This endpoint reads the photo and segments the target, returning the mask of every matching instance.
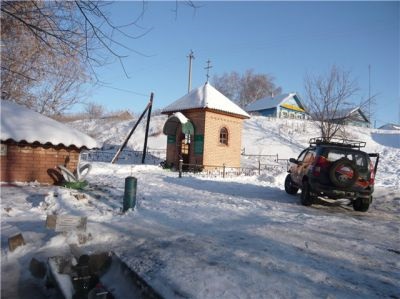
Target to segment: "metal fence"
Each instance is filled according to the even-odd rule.
[[[249,176],[260,175],[264,173],[273,172],[283,172],[287,170],[289,163],[287,159],[281,159],[275,162],[278,163],[258,163],[258,167],[232,167],[224,165],[200,165],[194,164],[180,163],[178,169],[179,173],[179,177],[182,177],[183,173],[188,173],[195,174],[203,176],[212,177],[222,177]]]
[[[232,167],[228,165],[202,165],[181,163],[178,168],[180,178],[184,172],[209,177],[222,177],[249,176],[260,175],[264,173],[286,171],[290,165],[288,159],[279,158],[279,154],[271,155],[260,155],[242,154],[243,157],[248,158],[252,160],[251,166],[247,167]],[[81,160],[92,162],[111,162],[111,161],[115,155],[115,150],[111,149],[112,150],[96,150],[86,151],[81,153]],[[123,150],[120,155],[117,163],[122,164],[141,164],[143,151]],[[157,165],[165,161],[166,157],[166,149],[147,149],[145,163]]]
[[[115,150],[92,150],[90,151],[86,151],[81,153],[81,160],[92,162],[111,162],[111,161],[115,155]],[[143,152],[141,151],[123,150],[120,155],[118,159],[117,163],[123,163],[140,164],[142,160]],[[164,149],[151,149],[149,148],[146,152],[146,158],[145,160],[147,164],[158,164],[163,161],[164,161],[166,157],[166,153]]]
[[[279,154],[248,154],[242,153],[241,156],[245,158],[249,158],[253,160],[258,161],[262,163],[266,161],[270,161],[279,163],[288,161],[288,159],[284,158],[279,158]]]

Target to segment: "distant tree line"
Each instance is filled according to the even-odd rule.
[[[304,79],[304,83],[305,93],[303,97],[307,112],[312,119],[316,121],[322,137],[329,138],[336,136],[343,133],[343,123],[336,121],[338,119],[346,120],[347,116],[342,113],[350,107],[354,107],[353,99],[357,97],[359,89],[357,81],[353,79],[350,72],[333,65],[329,71],[325,74],[312,75],[307,74]],[[282,88],[275,85],[273,76],[265,74],[257,74],[252,70],[248,70],[242,74],[234,71],[220,75],[215,75],[212,81],[214,86],[226,96],[235,102],[241,107],[244,108],[249,104],[265,97],[273,97],[278,95],[282,92]],[[376,95],[374,95],[359,103],[361,109],[373,105]],[[371,112],[366,115],[371,122]]]
[[[274,79],[271,75],[265,74],[256,74],[253,70],[249,69],[242,74],[234,71],[220,75],[216,75],[212,78],[212,82],[215,88],[225,95],[227,97],[238,104],[242,108],[251,103],[267,96],[272,96],[280,94],[282,91],[281,87],[275,86]]]

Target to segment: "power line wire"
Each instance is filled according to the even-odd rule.
[[[109,86],[106,85],[101,83],[97,83],[98,86],[99,84],[99,86],[111,89],[120,91],[132,94],[139,95],[137,96],[149,97],[149,94],[146,94],[137,92],[130,90],[120,88]]]

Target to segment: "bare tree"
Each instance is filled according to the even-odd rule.
[[[137,25],[145,10],[145,1],[142,6],[132,17],[132,22],[128,24],[115,24],[108,15],[107,9],[111,2],[101,1],[65,1],[61,0],[47,1],[27,0],[29,1],[1,1],[1,32],[2,40],[1,63],[1,98],[14,101],[46,114],[50,115],[60,113],[82,99],[82,85],[94,78],[97,82],[96,67],[115,61],[119,62],[124,73],[128,76],[122,60],[133,52],[139,55],[146,56],[135,49],[127,46],[121,40],[127,38],[133,40],[138,39],[152,30]],[[190,1],[186,4],[194,8],[194,4]]]
[[[234,71],[230,72],[232,73],[224,73],[224,74],[220,76],[216,75],[213,76],[212,82],[216,89],[218,90],[230,99],[238,103],[240,102],[241,86],[241,78],[240,74]]]
[[[90,78],[85,63],[82,48],[85,44],[85,40],[79,36],[80,31],[75,18],[72,2],[10,1],[2,1],[1,6],[1,20],[2,50],[1,55],[2,99],[10,100],[24,105],[41,113],[49,115],[60,114],[82,98],[81,87]]]
[[[105,111],[105,109],[102,105],[91,102],[90,102],[86,105],[85,110],[86,114],[92,119],[98,118],[104,115]]]
[[[344,71],[334,66],[333,66],[328,74],[324,75],[314,76],[307,75],[305,79],[305,88],[307,100],[306,104],[308,112],[313,119],[317,121],[321,136],[328,139],[328,140],[335,136],[343,128],[343,119],[347,116],[343,113],[350,104],[349,99],[354,96],[358,89],[357,84],[351,77],[350,72]]]
[[[274,82],[274,78],[272,76],[265,74],[254,74],[254,70],[248,70],[242,75],[236,72],[226,73],[220,76],[214,76],[212,82],[215,87],[226,96],[237,103],[242,107],[245,107],[246,105],[264,97],[279,94],[281,93],[281,88],[276,86]]]
[[[34,86],[35,90],[35,104],[36,110],[40,113],[48,115],[62,114],[68,109],[75,104],[81,102],[87,93],[83,87],[84,83],[88,81],[89,78],[86,72],[81,67],[78,61],[74,61],[71,59],[66,59],[61,57],[47,67],[49,72],[45,80]]]
[[[124,36],[133,39],[137,39],[146,34],[149,30],[143,29],[137,26],[137,22],[144,12],[144,6],[136,19],[129,24],[115,25],[111,20],[106,12],[106,8],[110,5],[110,2],[96,1],[39,1],[31,0],[29,1],[2,1],[1,7],[2,17],[2,21],[11,21],[32,38],[36,40],[45,48],[47,48],[59,56],[71,57],[71,55],[76,55],[84,62],[89,64],[92,68],[99,65],[102,65],[108,61],[108,55],[104,54],[110,54],[121,62],[121,66],[123,67],[122,61],[127,55],[123,53],[123,50],[133,51],[139,54],[145,55],[119,42],[115,36]],[[135,36],[131,32],[139,31]]]

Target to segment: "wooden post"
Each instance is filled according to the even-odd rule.
[[[113,158],[111,162],[113,165],[118,158],[120,154],[127,144],[130,138],[140,122],[152,103],[151,104],[150,100],[145,109],[134,126],[130,132],[122,145],[117,152]]]
[[[144,145],[143,149],[142,160],[142,164],[144,164],[146,155],[147,147],[148,134],[150,122],[151,114],[152,107],[154,94],[152,92],[151,94],[148,111],[147,121],[145,135]]]
[[[258,163],[258,175],[260,175],[261,169],[261,163],[259,158]]]
[[[223,167],[223,178],[225,178],[225,173],[226,167],[224,162]]]

